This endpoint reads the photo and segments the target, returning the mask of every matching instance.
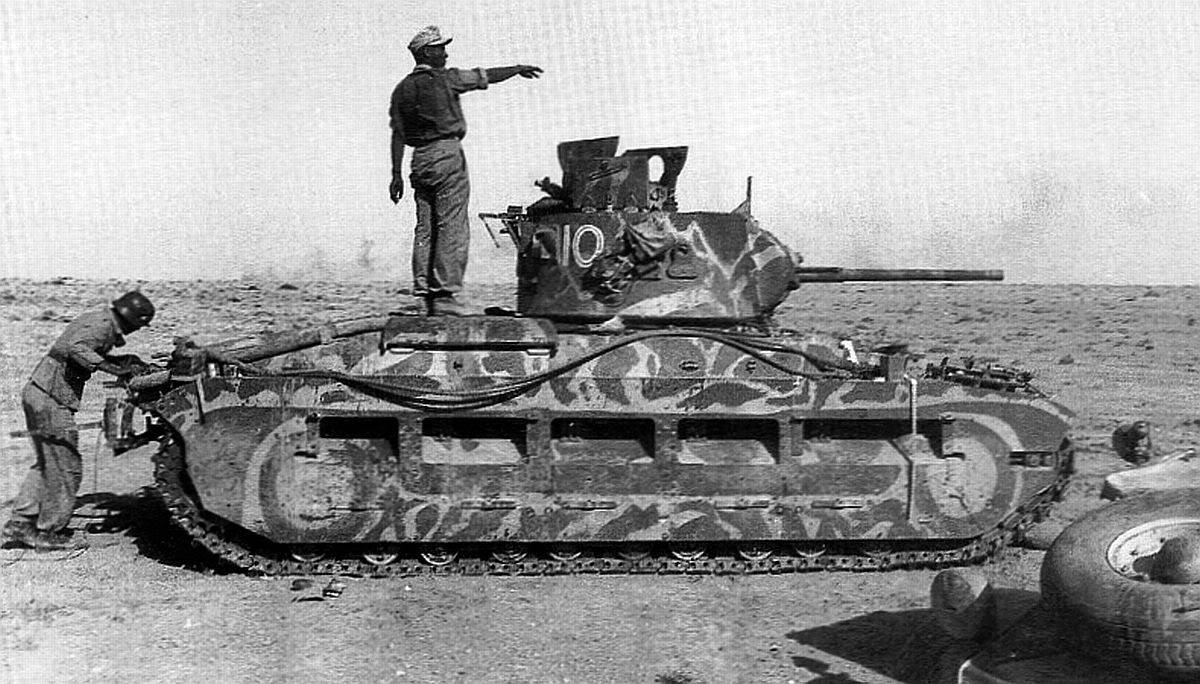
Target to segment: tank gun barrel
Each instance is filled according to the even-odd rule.
[[[1004,279],[1003,270],[922,269],[867,269],[832,267],[802,267],[795,267],[796,280],[801,283],[810,282],[859,282],[882,281],[999,281]]]

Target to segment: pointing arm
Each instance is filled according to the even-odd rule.
[[[486,68],[487,79],[489,83],[497,83],[508,79],[516,75],[520,75],[524,78],[538,78],[543,71],[540,67],[529,65],[515,65],[513,66]]]

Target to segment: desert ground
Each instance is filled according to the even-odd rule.
[[[291,578],[263,578],[220,572],[190,551],[146,493],[152,482],[149,453],[143,449],[114,458],[94,429],[80,435],[86,473],[73,525],[90,546],[73,554],[38,554],[17,549],[0,550],[0,681],[238,681],[658,682],[665,684],[736,682],[945,682],[978,646],[942,635],[926,607],[933,570],[732,577],[656,576],[341,578],[348,586],[337,599],[315,600],[327,578],[296,592]],[[1156,451],[1168,453],[1200,443],[1200,346],[1195,343],[1200,287],[971,284],[808,285],[793,295],[777,314],[780,325],[853,339],[858,347],[905,341],[931,361],[967,355],[1033,370],[1039,387],[1076,412],[1077,474],[1050,519],[1033,530],[1032,541],[979,568],[996,585],[1023,597],[1037,591],[1042,549],[1066,524],[1098,505],[1103,475],[1127,467],[1110,449],[1110,434],[1120,423],[1142,418],[1152,423]],[[131,336],[125,350],[146,357],[170,350],[172,337],[193,332],[220,338],[393,310],[408,303],[395,284],[241,281],[217,282],[56,281],[0,280],[0,516],[6,519],[18,486],[33,458],[27,441],[7,434],[24,427],[18,392],[37,360],[73,316],[136,285],[153,298],[161,311],[151,327]],[[97,377],[87,391],[79,422],[98,419],[106,391]],[[513,305],[507,288],[475,288],[471,301]]]

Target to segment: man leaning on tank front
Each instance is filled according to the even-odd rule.
[[[461,289],[468,258],[469,234],[468,214],[469,182],[467,167],[460,141],[465,136],[466,126],[459,100],[460,93],[483,89],[517,75],[535,79],[542,71],[539,67],[527,65],[468,69],[446,68],[446,46],[452,39],[442,35],[437,26],[428,26],[414,36],[408,47],[416,63],[415,69],[398,84],[392,95],[390,109],[392,172],[389,194],[393,203],[398,203],[403,194],[402,162],[406,145],[414,148],[410,174],[417,214],[412,256],[414,296],[424,299],[428,315],[463,315],[468,312],[454,297]]]
[[[82,481],[82,458],[78,450],[78,429],[75,419],[86,383],[96,369],[121,378],[131,376],[142,363],[136,357],[128,355],[109,356],[112,349],[124,345],[124,336],[150,324],[156,310],[148,298],[138,291],[131,291],[114,300],[111,305],[82,313],[70,323],[35,368],[21,396],[29,434],[37,457],[15,499],[11,517],[2,530],[4,542],[45,550],[65,549],[72,545],[66,530],[73,513],[76,495]]]

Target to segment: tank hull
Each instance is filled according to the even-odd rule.
[[[635,335],[547,334],[539,345],[537,327],[479,336],[487,320],[446,323],[402,321],[381,335],[365,333],[273,359],[264,375],[198,377],[144,406],[168,427],[175,454],[165,478],[194,515],[274,549],[384,548],[401,553],[435,545],[488,550],[503,545],[625,548],[640,545],[780,548],[792,551],[864,543],[934,549],[978,539],[1011,521],[1013,512],[1059,488],[1070,469],[1069,411],[1041,396],[976,388],[944,380],[832,377],[822,369],[821,345],[790,337],[743,337],[703,331],[651,331]],[[437,407],[416,401],[448,387],[458,394]],[[533,378],[513,395],[493,391]]]

